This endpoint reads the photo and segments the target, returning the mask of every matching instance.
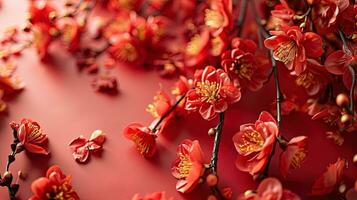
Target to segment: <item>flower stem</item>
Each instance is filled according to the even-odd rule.
[[[274,75],[276,91],[276,117],[278,128],[280,128],[282,118],[281,115],[281,103],[283,100],[279,81],[279,77],[276,60],[275,60],[273,56],[273,53],[270,49],[269,54],[271,59],[272,67],[272,74]],[[285,140],[281,135],[278,135],[275,141],[274,140],[273,148],[268,158],[268,161],[264,169],[262,174],[260,174],[258,178],[262,179],[268,176],[268,174],[270,166],[271,161],[275,153],[275,151],[277,143],[281,144],[280,143]],[[262,21],[259,14],[256,9],[255,2],[251,0],[253,14],[255,15],[256,22],[260,31],[259,31],[261,35],[265,38],[267,38],[270,36],[264,28],[261,23]]]
[[[166,112],[164,114],[155,125],[152,130],[154,132],[156,132],[157,129],[164,119],[170,115],[182,101],[184,98],[185,100],[186,94],[186,93],[182,95],[181,96],[178,100],[177,100],[175,104],[171,106],[171,108]]]
[[[8,156],[6,166],[5,168],[6,172],[9,172],[10,166],[15,160],[15,156],[17,152],[17,146],[19,143],[20,142],[17,136],[17,129],[15,128],[13,128],[13,142],[11,145],[11,152]],[[5,180],[4,185],[1,186],[6,186],[8,189],[9,196],[11,200],[12,200],[17,198],[15,196],[18,190],[18,184],[17,186],[13,186],[12,182],[12,178],[11,177],[10,181]],[[4,176],[3,179],[5,178]]]
[[[246,15],[247,6],[248,2],[247,0],[242,0],[240,5],[239,16],[237,21],[236,26],[238,29],[237,36],[240,36],[242,31],[242,27],[244,23]]]
[[[210,165],[211,170],[214,175],[217,175],[217,168],[218,156],[221,138],[222,130],[224,122],[224,112],[223,112],[219,114],[219,116],[220,120],[215,129],[215,136],[212,154]],[[220,191],[217,187],[217,185],[211,188],[212,192],[216,194],[216,197],[218,197],[218,199],[222,199],[223,200],[224,198]]]
[[[348,68],[351,74],[352,78],[352,83],[349,94],[349,101],[350,99],[349,107],[349,111],[351,115],[354,115],[354,93],[356,82],[355,69],[349,63]],[[339,29],[338,28],[339,35],[341,39],[343,44],[343,48],[342,48],[345,53],[345,54],[350,55],[352,54],[347,44],[347,42],[344,33]]]
[[[220,121],[216,127],[216,131],[215,136],[213,149],[210,166],[214,174],[217,174],[217,167],[218,155],[221,138],[221,135],[224,122],[224,113],[225,112],[219,114]]]

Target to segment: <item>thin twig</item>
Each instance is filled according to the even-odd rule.
[[[240,36],[242,31],[242,27],[244,23],[246,15],[247,5],[247,0],[242,0],[240,6],[239,12],[239,16],[237,21],[236,26],[238,29],[237,36]]]
[[[224,113],[220,113],[219,116],[220,120],[216,128],[215,139],[214,138],[214,143],[212,155],[210,166],[212,170],[212,171],[215,175],[217,172],[217,167],[218,155],[220,143],[222,130],[224,122]]]
[[[184,94],[178,99],[174,105],[172,105],[170,109],[166,112],[164,114],[155,125],[152,130],[154,132],[156,132],[157,129],[164,119],[172,113],[180,103],[186,96],[186,93]]]

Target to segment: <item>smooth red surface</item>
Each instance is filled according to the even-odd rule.
[[[210,158],[213,139],[207,135],[207,130],[214,125],[216,121],[206,122],[198,116],[185,120],[174,122],[169,130],[158,141],[158,155],[150,160],[145,159],[139,155],[131,142],[125,139],[122,134],[123,127],[132,122],[150,123],[151,117],[145,110],[147,104],[151,102],[153,96],[160,87],[160,82],[165,90],[169,91],[173,81],[163,79],[158,76],[156,72],[136,69],[120,66],[114,72],[120,83],[120,94],[116,96],[110,96],[94,92],[90,86],[91,76],[78,72],[73,59],[65,52],[59,50],[55,47],[50,50],[55,54],[52,64],[40,64],[35,51],[27,51],[19,61],[17,74],[21,76],[27,84],[25,90],[7,101],[9,107],[7,115],[1,116],[0,125],[0,165],[4,167],[12,138],[8,123],[12,121],[18,121],[23,117],[31,118],[39,122],[49,137],[50,157],[39,156],[23,153],[17,156],[15,164],[11,168],[12,172],[22,171],[27,174],[27,179],[20,182],[21,186],[18,195],[21,199],[28,199],[31,195],[30,186],[32,181],[45,174],[46,169],[53,164],[59,164],[66,174],[71,174],[73,178],[73,186],[83,200],[94,200],[103,199],[108,200],[129,199],[136,193],[144,194],[159,191],[166,191],[168,196],[173,196],[179,199],[206,199],[208,189],[204,186],[197,188],[192,194],[181,195],[175,191],[176,180],[170,175],[170,165],[175,158],[176,147],[183,138],[199,139],[206,155],[207,163]],[[297,193],[305,199],[315,178],[322,174],[328,164],[336,161],[339,156],[348,159],[350,165],[345,174],[347,182],[352,183],[357,177],[357,168],[352,162],[352,155],[357,152],[356,143],[357,139],[356,134],[347,138],[344,146],[340,147],[325,138],[326,127],[319,122],[312,121],[304,113],[295,113],[283,119],[282,133],[288,138],[301,134],[309,136],[309,153],[306,163],[283,182],[284,187]],[[238,171],[234,164],[236,153],[232,141],[232,137],[241,124],[256,120],[261,110],[268,109],[275,96],[273,80],[262,90],[256,93],[245,93],[241,101],[231,108],[227,114],[219,156],[218,169],[220,176],[219,185],[224,186],[232,186],[235,196],[249,189],[256,189],[256,184],[249,174]],[[104,145],[104,151],[100,157],[92,156],[90,162],[84,165],[75,162],[68,147],[69,141],[82,134],[88,138],[94,129],[102,129],[107,135],[107,141]],[[9,0],[4,2],[4,7],[0,12],[0,25],[2,29],[10,25],[20,25],[25,21],[26,1],[17,1]],[[271,169],[271,175],[280,177],[277,165],[279,155],[275,155]],[[0,188],[0,200],[8,199],[6,188]],[[288,84],[292,80],[282,80],[283,91],[289,89]],[[296,91],[297,96],[303,91]]]

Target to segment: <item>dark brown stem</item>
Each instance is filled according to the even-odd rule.
[[[212,173],[218,177],[217,174],[217,170],[218,156],[220,145],[222,130],[224,122],[224,112],[220,113],[219,112],[219,117],[220,121],[219,122],[215,128],[215,136],[212,154],[210,165],[210,167],[212,171]],[[220,191],[217,187],[217,185],[211,188],[211,189],[214,194],[215,192],[216,197],[218,197],[218,199],[222,199],[223,200],[224,198]]]
[[[186,96],[186,93],[182,95],[170,109],[166,112],[164,114],[155,125],[152,130],[155,133],[157,129],[164,119],[170,115],[176,108]]]
[[[224,122],[224,113],[220,113],[219,116],[220,120],[218,124],[215,129],[215,136],[213,149],[210,166],[214,174],[217,174],[217,168],[218,156],[220,143],[221,139],[221,135]]]
[[[248,2],[248,0],[242,0],[240,6],[239,12],[239,16],[237,21],[236,26],[238,29],[237,36],[240,36],[242,31],[242,27],[244,23],[246,15],[247,6]]]

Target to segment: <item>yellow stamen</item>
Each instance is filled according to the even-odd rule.
[[[248,130],[243,133],[243,134],[241,143],[238,146],[238,147],[244,154],[248,153],[257,152],[261,150],[263,146],[264,142],[264,139],[260,133],[254,130]]]
[[[224,19],[222,15],[219,11],[208,9],[206,9],[205,12],[205,16],[204,20],[206,25],[213,28],[219,28],[223,25]]]
[[[196,86],[196,90],[197,94],[201,95],[202,100],[207,102],[209,103],[219,98],[219,94],[220,84],[216,82],[211,82],[207,80],[204,82],[198,82]]]

